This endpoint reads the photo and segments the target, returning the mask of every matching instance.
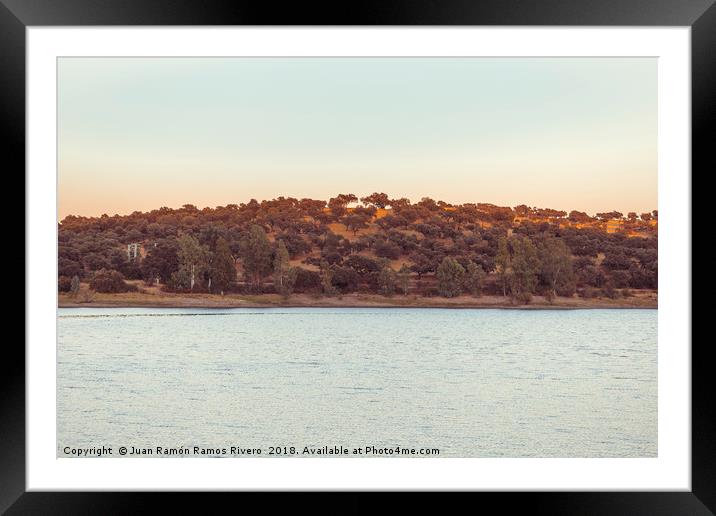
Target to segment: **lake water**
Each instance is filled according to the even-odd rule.
[[[119,446],[155,449],[159,446],[194,453],[193,447],[208,448],[210,456],[257,447],[267,457],[272,446],[301,456],[306,446],[315,450],[338,447],[372,449],[439,449],[439,457],[655,457],[657,453],[657,310],[510,310],[310,308],[242,309],[121,309],[59,309],[58,331],[57,406],[58,457],[70,455],[68,448],[112,447],[115,456]]]

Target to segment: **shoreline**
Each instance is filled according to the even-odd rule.
[[[497,310],[604,310],[608,309],[649,310],[659,309],[655,306],[611,305],[578,306],[560,305],[425,305],[373,305],[369,304],[363,305],[322,305],[292,304],[275,305],[259,304],[227,305],[162,305],[136,304],[130,305],[80,303],[76,304],[59,304],[57,308],[68,309],[91,308],[144,308],[167,309],[189,308],[204,309],[226,309],[249,308],[258,309],[281,308],[330,308],[337,309],[356,308],[389,309],[403,308],[410,309],[486,310],[488,309]]]
[[[378,295],[362,294],[347,294],[342,296],[318,298],[303,294],[294,295],[286,300],[275,294],[251,295],[172,294],[168,293],[153,294],[141,293],[111,294],[95,294],[91,300],[74,299],[64,294],[58,295],[58,308],[212,308],[219,309],[242,308],[402,308],[493,309],[541,310],[618,309],[659,309],[656,294],[651,292],[646,294],[639,293],[631,297],[618,299],[598,298],[593,299],[558,297],[551,304],[540,296],[535,296],[529,304],[523,305],[510,303],[508,299],[501,296],[488,296],[476,297],[462,296],[454,298],[428,298],[413,296],[395,296],[387,298]]]

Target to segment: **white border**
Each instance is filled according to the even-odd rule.
[[[629,490],[690,490],[690,211],[690,28],[661,28],[111,28],[32,28],[27,32],[27,243],[27,490],[116,490],[342,489]],[[56,56],[157,56],[305,56],[658,56],[659,136],[658,144],[660,235],[658,390],[658,458],[650,459],[249,459],[90,459],[56,459],[56,416],[56,289]]]

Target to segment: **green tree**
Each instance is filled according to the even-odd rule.
[[[450,257],[445,257],[437,269],[436,273],[438,284],[438,290],[441,296],[446,297],[454,297],[460,294],[465,273],[465,269],[454,259]]]
[[[346,227],[352,231],[355,236],[359,230],[367,227],[371,219],[370,215],[366,213],[358,212],[350,212],[342,218],[343,223]]]
[[[349,203],[357,201],[359,199],[353,194],[340,194],[333,198],[329,199],[328,206],[335,219],[337,219],[341,217],[347,213],[347,206]]]
[[[235,261],[228,243],[223,237],[216,238],[216,244],[212,259],[210,275],[211,283],[211,287],[214,292],[220,292],[222,296],[227,289],[228,290],[232,283],[236,278],[236,274]]]
[[[573,295],[575,288],[575,282],[571,252],[562,239],[555,238],[547,238],[540,247],[539,253],[540,261],[540,278],[544,284],[548,287],[548,292],[547,297],[550,301],[559,294]]]
[[[79,277],[76,275],[72,277],[69,293],[70,292],[70,297],[76,297],[78,294],[80,290],[80,281]]]
[[[375,192],[370,195],[360,199],[364,204],[368,205],[372,205],[378,208],[387,208],[385,207],[391,203],[387,194]]]
[[[396,285],[396,275],[392,268],[386,265],[381,270],[378,275],[377,280],[378,288],[380,293],[385,296],[391,296],[395,293]]]
[[[503,296],[507,296],[508,289],[510,281],[511,267],[511,256],[508,244],[507,238],[501,237],[498,241],[498,248],[495,260],[495,266],[503,291]]]
[[[537,286],[538,276],[540,269],[540,262],[537,249],[529,238],[525,237],[514,237],[510,239],[510,245],[512,249],[511,263],[512,273],[510,280],[510,292],[512,297],[522,303],[528,303]]]
[[[320,272],[321,284],[322,290],[325,295],[331,296],[336,294],[336,288],[332,285],[333,276],[333,272],[329,264],[324,259],[320,263]]]
[[[171,275],[171,282],[176,287],[182,289],[194,290],[195,286],[203,286],[204,282],[205,274],[208,271],[210,258],[209,251],[205,246],[200,245],[199,241],[191,235],[185,233],[179,236],[178,241],[179,248],[177,253],[179,264],[179,269]]]
[[[169,238],[155,242],[153,246],[150,246],[146,256],[141,263],[141,273],[147,283],[152,283],[160,281],[166,283],[170,280],[172,273],[176,272],[179,268],[178,247],[177,243],[173,239]]]
[[[409,292],[410,268],[405,264],[403,264],[397,274],[397,285],[399,289],[402,294],[407,296]]]
[[[289,257],[289,253],[283,240],[279,240],[274,260],[274,285],[277,292],[286,298],[292,294],[298,273],[296,268],[290,266]]]
[[[272,249],[269,241],[263,228],[257,225],[252,225],[248,234],[241,240],[241,253],[245,275],[253,290],[260,290],[263,278],[271,273],[272,267]]]
[[[481,296],[485,273],[481,265],[476,264],[472,261],[469,261],[466,270],[464,281],[464,286],[467,291],[474,296],[477,297]]]

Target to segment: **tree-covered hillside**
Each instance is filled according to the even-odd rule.
[[[67,217],[59,224],[58,274],[60,291],[76,292],[81,280],[98,292],[120,292],[138,287],[124,280],[140,280],[174,292],[249,293],[276,292],[288,297],[295,292],[330,295],[358,292],[425,296],[504,295],[519,303],[528,303],[534,293],[548,297],[580,295],[584,297],[628,295],[629,289],[656,289],[658,272],[657,245],[657,212],[626,215],[613,211],[590,215],[577,211],[567,212],[523,205],[512,208],[483,203],[454,205],[425,198],[414,204],[406,198],[392,199],[381,192],[359,199],[353,194],[341,194],[328,200],[283,198],[201,209],[189,204],[177,209],[165,208],[123,216]]]

